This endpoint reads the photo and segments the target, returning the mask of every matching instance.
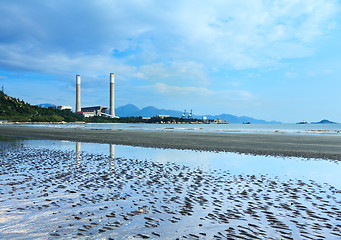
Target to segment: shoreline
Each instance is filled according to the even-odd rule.
[[[193,132],[166,132],[162,131],[120,130],[79,129],[53,128],[37,128],[22,126],[4,125],[0,125],[0,135],[22,137],[30,137],[40,139],[63,140],[86,142],[103,143],[125,145],[147,147],[196,150],[226,152],[233,152],[257,155],[265,155],[291,157],[318,158],[324,159],[341,160],[341,136],[311,135],[288,135],[233,133],[219,133],[219,134],[207,132],[203,133]]]

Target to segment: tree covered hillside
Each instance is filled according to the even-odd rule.
[[[33,106],[21,100],[8,96],[1,91],[0,92],[0,120],[4,120],[24,122],[59,122],[63,121],[68,122],[82,121],[85,119],[80,115],[75,114],[68,110],[61,110],[46,108],[42,108],[37,106]]]

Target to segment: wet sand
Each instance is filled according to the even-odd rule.
[[[235,175],[228,171],[193,168],[170,162],[162,163],[140,159],[112,158],[106,155],[79,153],[72,151],[62,151],[39,148],[15,147],[0,150],[0,236],[6,239],[164,239],[341,239],[341,191],[330,185],[293,179],[283,181],[275,177],[248,175],[243,174]]]
[[[208,133],[186,132],[140,131],[100,130],[88,129],[46,128],[39,128],[19,126],[6,126],[2,125],[0,128],[0,135],[15,136],[31,137],[43,139],[52,139],[76,141],[102,143],[107,143],[136,146],[165,148],[188,149],[197,150],[234,152],[250,154],[278,156],[286,156],[329,159],[341,160],[341,136],[313,135],[296,135],[274,134],[254,134],[232,133]]]

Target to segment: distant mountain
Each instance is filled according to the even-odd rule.
[[[117,108],[115,108],[115,114],[118,116],[123,117],[136,116],[140,110],[139,108],[132,104],[128,104]]]
[[[182,111],[159,109],[152,106],[146,107],[140,110],[139,108],[132,104],[128,104],[117,108],[115,110],[116,115],[120,117],[128,117],[132,116],[139,117],[137,116],[146,117],[151,117],[157,115],[169,115],[173,117],[181,117],[183,113]],[[281,123],[279,122],[273,121],[269,122],[264,120],[255,119],[250,117],[244,116],[240,117],[229,114],[222,114],[220,115],[206,115],[207,119],[215,119],[219,118],[219,119],[228,121],[230,123],[241,123],[245,122],[256,123]],[[193,118],[201,119],[203,115],[193,115]]]
[[[146,117],[151,117],[157,115],[169,115],[175,117],[180,117],[182,116],[182,112],[178,111],[159,109],[152,106],[146,107],[142,109],[140,109],[134,105],[132,104],[128,104],[117,108],[115,108],[115,114],[120,117],[127,117],[134,116],[139,117],[137,116]]]
[[[234,115],[228,114],[221,114],[219,115],[214,115],[216,116],[208,115],[207,114],[207,118],[210,119],[215,119],[219,118],[219,119],[228,121],[230,123],[242,123],[246,122],[255,123],[263,123],[261,124],[269,123],[273,124],[276,123],[280,123],[282,122],[272,121],[267,121],[263,120],[255,119],[251,117],[243,116],[239,117]]]
[[[172,110],[160,109],[154,108],[156,107],[149,106],[144,108],[139,111],[140,116],[145,117],[149,117],[157,115],[169,115],[173,117],[181,117],[183,113],[179,111]]]
[[[318,122],[311,122],[311,124],[338,124],[335,122],[333,122],[326,119],[324,119]]]

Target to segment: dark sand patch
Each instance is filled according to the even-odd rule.
[[[138,159],[111,158],[103,155],[83,154],[78,155],[72,151],[57,151],[44,149],[19,148],[0,151],[1,170],[0,175],[0,222],[1,226],[0,235],[6,239],[63,238],[96,239],[100,238],[113,239],[128,239],[132,237],[139,239],[279,239],[336,239],[341,237],[341,191],[327,184],[321,185],[312,181],[291,180],[284,181],[266,176],[242,175],[234,175],[226,171],[205,171],[199,168],[191,168],[173,163],[164,164]]]
[[[187,149],[213,151],[222,151],[235,152],[259,155],[284,156],[330,159],[341,160],[341,136],[334,136],[296,135],[266,134],[223,133],[208,133],[186,132],[139,131],[102,130],[88,129],[45,128],[38,128],[18,126],[0,126],[0,135],[32,137],[43,139],[52,139],[89,142],[106,143],[137,146],[165,148]]]

